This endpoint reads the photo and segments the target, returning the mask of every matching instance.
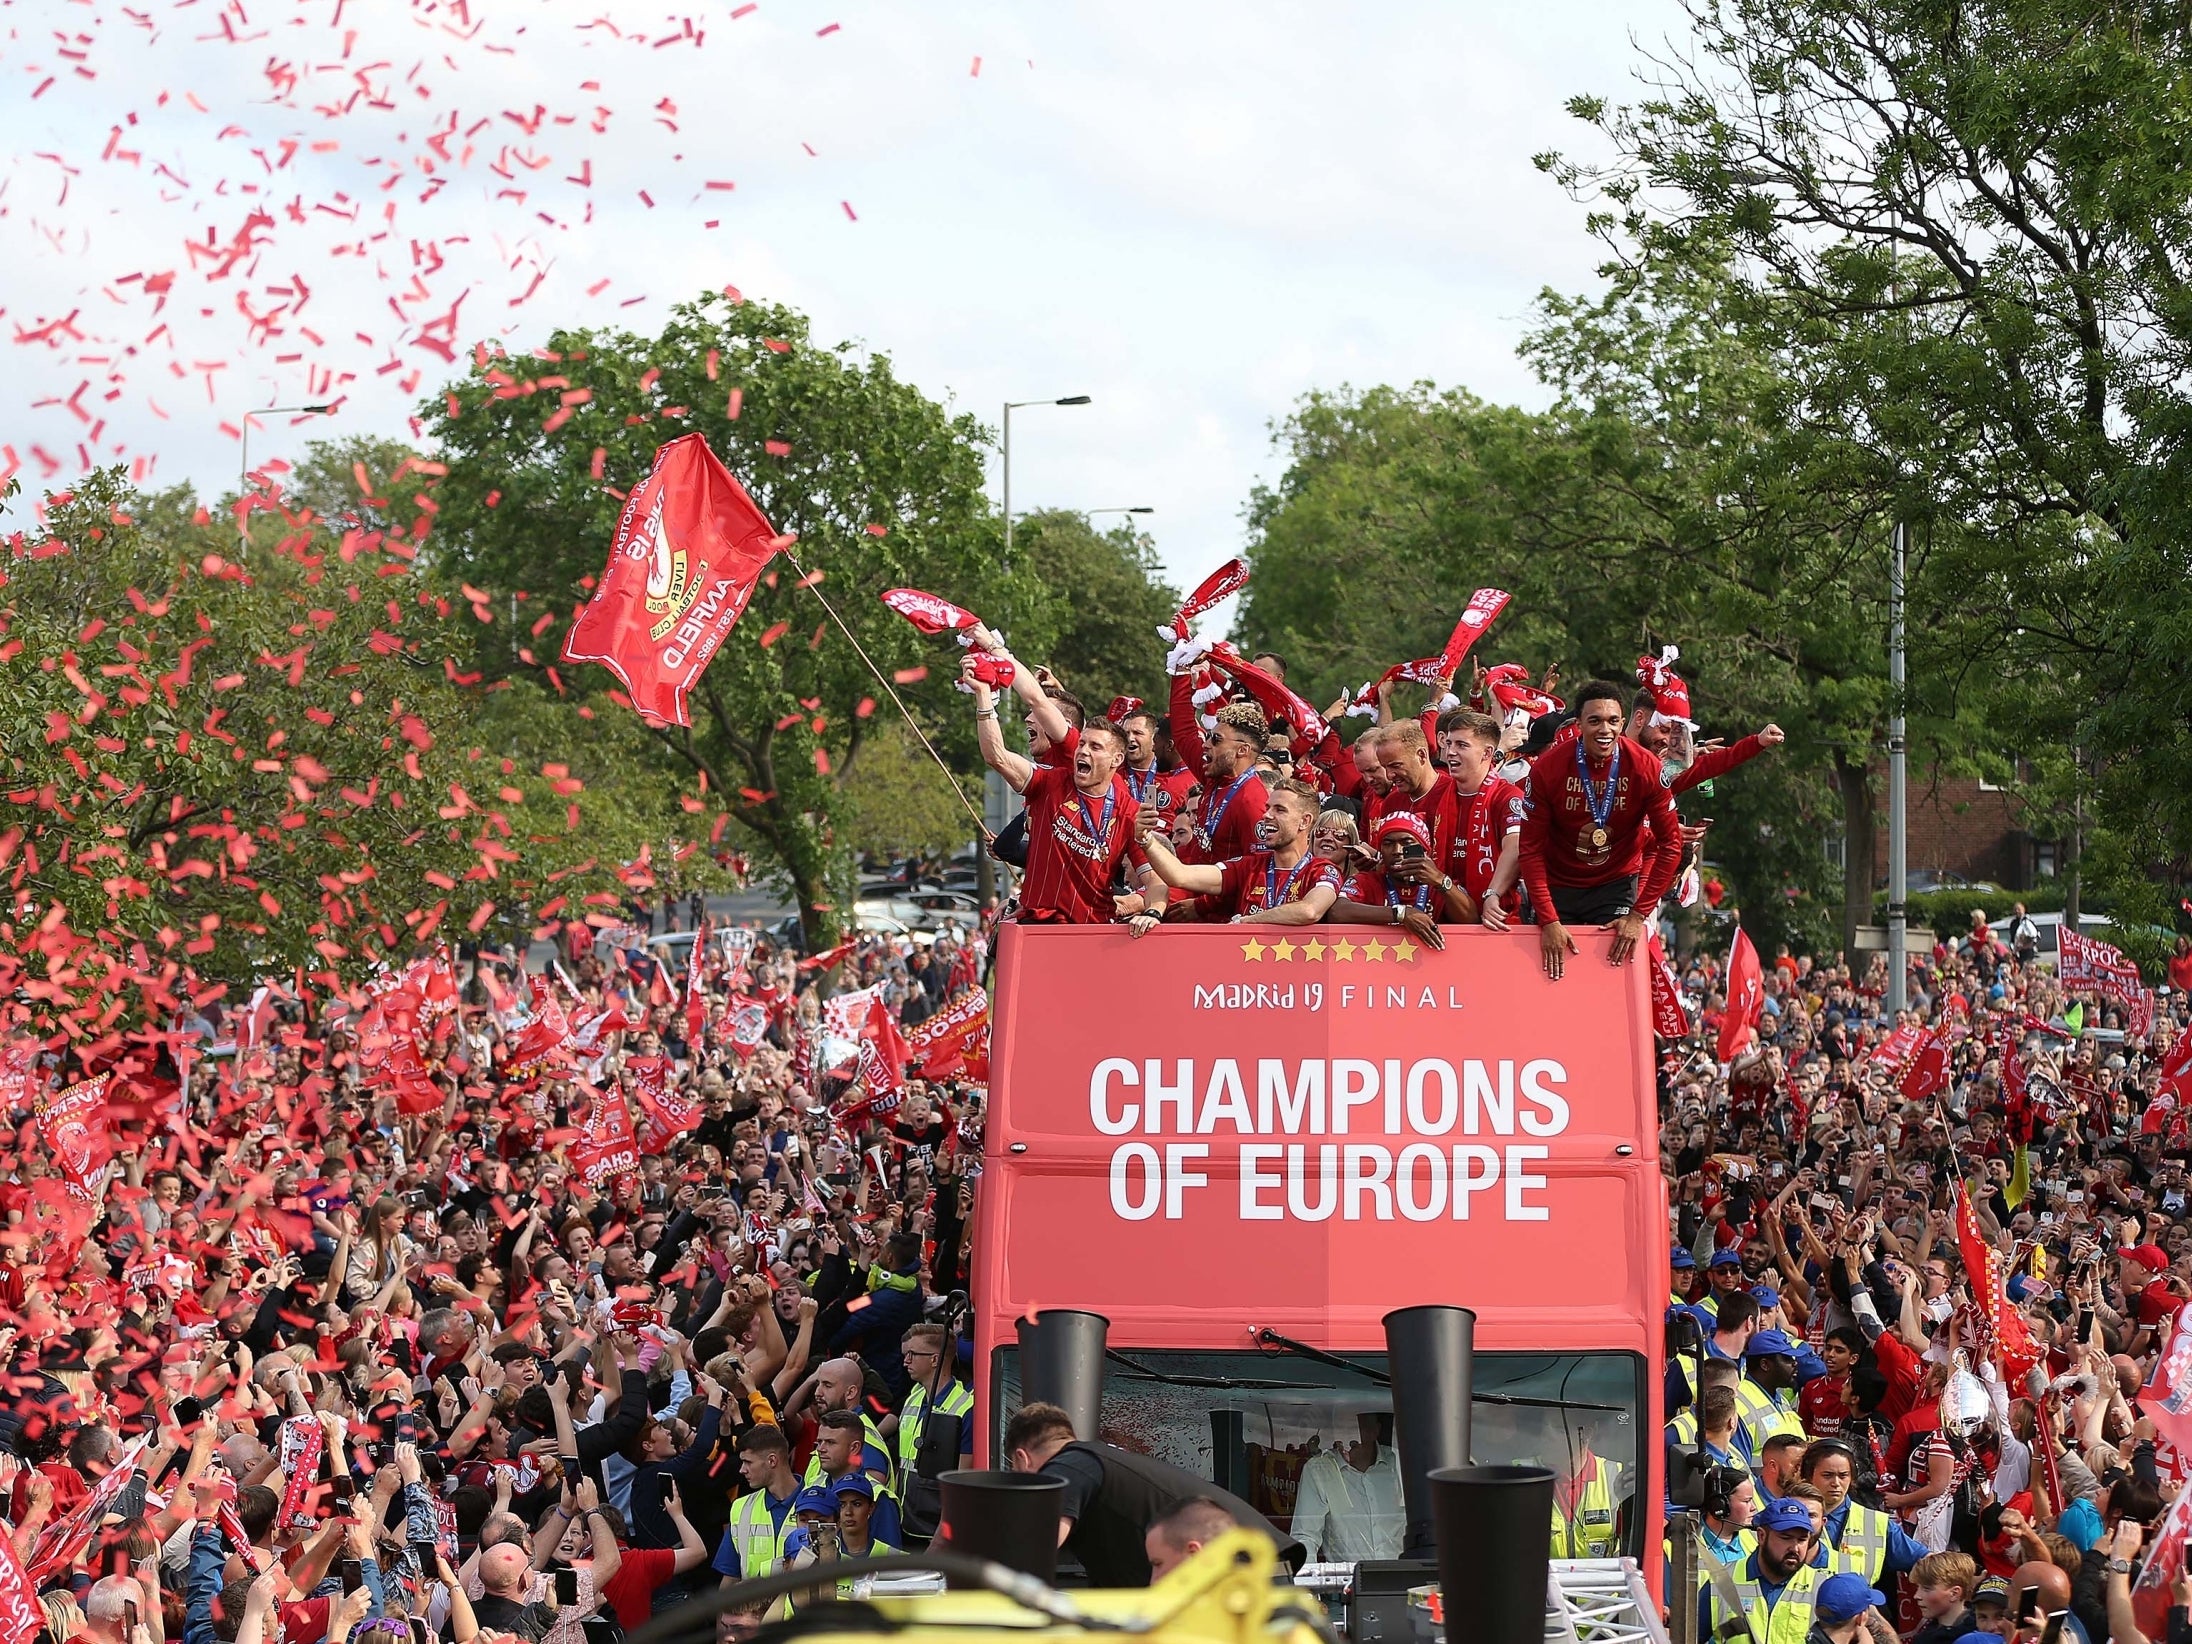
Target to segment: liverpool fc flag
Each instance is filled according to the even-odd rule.
[[[565,637],[564,660],[602,662],[622,680],[635,708],[651,723],[691,724],[687,695],[744,609],[780,540],[747,493],[696,432],[660,446],[650,475],[627,499],[600,585]]]

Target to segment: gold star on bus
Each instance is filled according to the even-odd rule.
[[[1385,944],[1373,938],[1363,945],[1363,955],[1366,960],[1373,962],[1381,961],[1385,957],[1386,949]]]
[[[1314,961],[1322,960],[1327,951],[1326,945],[1318,938],[1313,937],[1303,944],[1300,951],[1305,960]]]
[[[1353,959],[1357,950],[1356,945],[1343,937],[1331,945],[1330,951],[1334,959],[1345,962]]]
[[[1252,938],[1244,944],[1242,955],[1245,960],[1252,961],[1258,961],[1262,959],[1266,950],[1265,944]]]
[[[1406,963],[1413,960],[1421,950],[1417,944],[1407,939],[1396,939],[1392,948],[1394,960],[1398,963]]]
[[[1273,958],[1282,962],[1291,960],[1297,950],[1296,945],[1286,938],[1281,938],[1271,946]]]

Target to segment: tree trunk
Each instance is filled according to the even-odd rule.
[[[1851,763],[1839,749],[1835,756],[1835,776],[1842,804],[1844,835],[1842,938],[1844,962],[1856,969],[1856,935],[1858,927],[1873,923],[1873,867],[1875,836],[1875,804],[1866,763]]]

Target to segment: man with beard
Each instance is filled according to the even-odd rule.
[[[1155,883],[1136,838],[1137,804],[1117,774],[1126,754],[1125,739],[1117,727],[1104,720],[1082,726],[1065,768],[1041,766],[1004,747],[993,691],[974,677],[974,658],[962,661],[962,676],[975,700],[978,740],[984,760],[1024,797],[1027,809],[1028,857],[1020,899],[1020,920],[1033,923],[1105,923],[1112,918],[1111,882],[1123,861],[1132,861],[1136,875],[1154,892]],[[1062,745],[1070,729],[1057,705],[1045,696],[1029,701],[1029,726]]]
[[[1311,852],[1312,833],[1318,814],[1319,798],[1309,785],[1287,777],[1272,784],[1258,831],[1262,847],[1223,864],[1189,864],[1175,855],[1149,813],[1142,844],[1154,873],[1168,885],[1203,897],[1204,918],[1273,925],[1313,925],[1323,918],[1337,897],[1340,875],[1336,866]],[[1157,923],[1157,916],[1143,912],[1129,922],[1135,936],[1143,935]]]
[[[1194,812],[1195,842],[1182,860],[1204,864],[1224,862],[1247,856],[1257,845],[1257,829],[1268,803],[1268,791],[1256,772],[1256,760],[1264,749],[1268,733],[1264,712],[1252,702],[1232,701],[1220,706],[1210,736],[1201,742],[1203,795]]]
[[[1611,926],[1610,963],[1623,964],[1644,937],[1650,913],[1673,882],[1682,854],[1680,822],[1656,757],[1620,732],[1625,717],[1622,688],[1608,682],[1594,682],[1579,693],[1577,738],[1551,746],[1532,762],[1521,842],[1522,871],[1540,927],[1541,959],[1548,977],[1558,981],[1576,945],[1565,929],[1568,922]],[[1646,821],[1653,852],[1645,856]]]
[[[1758,1544],[1748,1557],[1705,1583],[1700,1591],[1698,1638],[1714,1638],[1723,1624],[1732,1623],[1739,1637],[1745,1623],[1755,1644],[1804,1644],[1811,1630],[1816,1586],[1827,1575],[1810,1564],[1814,1536],[1810,1510],[1803,1501],[1780,1498],[1758,1511],[1750,1523]]]
[[[1160,770],[1158,752],[1158,718],[1147,706],[1137,706],[1122,716],[1118,723],[1126,743],[1126,761],[1122,774],[1136,803],[1167,821],[1178,808],[1185,803],[1196,784],[1195,773],[1183,767]]]
[[[1454,826],[1454,785],[1448,774],[1434,762],[1421,723],[1411,718],[1383,726],[1377,746],[1388,788],[1374,808],[1366,811],[1365,820],[1374,837],[1376,821],[1405,811],[1422,821],[1431,841],[1431,861],[1435,867],[1447,861]]]

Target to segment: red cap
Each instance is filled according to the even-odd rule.
[[[2170,1265],[2170,1259],[2166,1252],[2156,1245],[2149,1243],[2118,1250],[2120,1258],[2134,1263],[2148,1271],[2159,1273],[2167,1270]]]

